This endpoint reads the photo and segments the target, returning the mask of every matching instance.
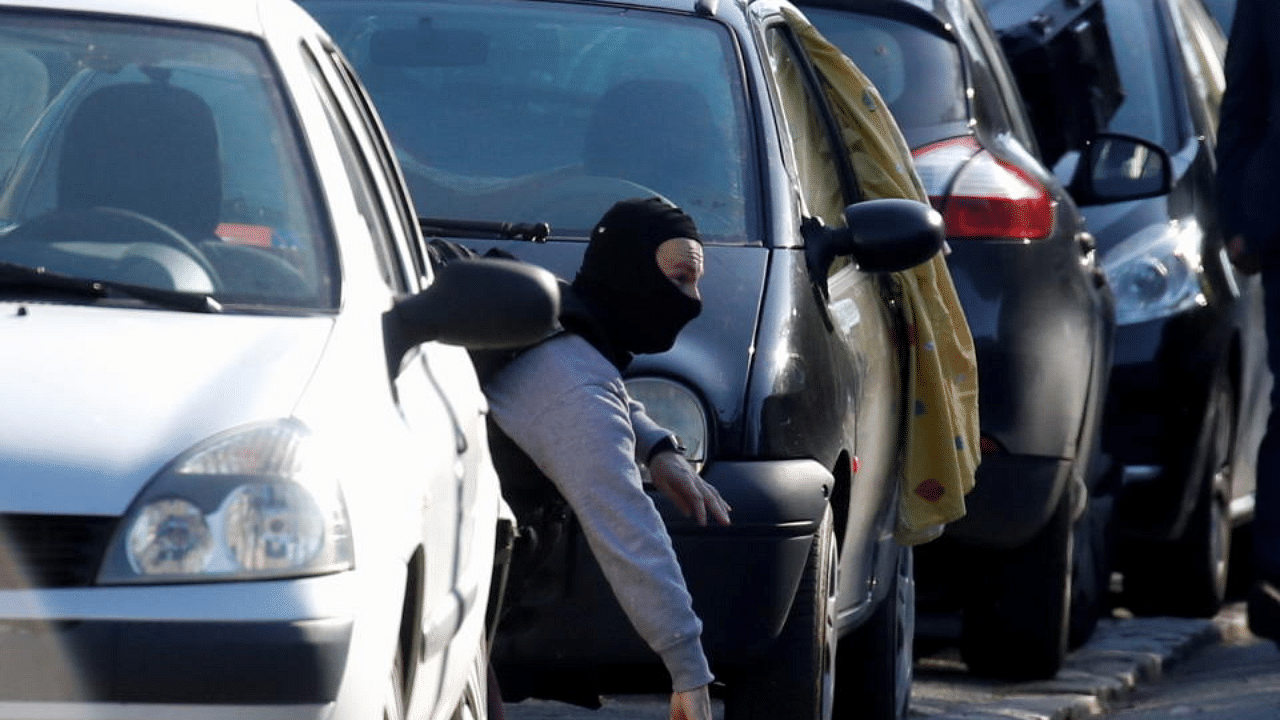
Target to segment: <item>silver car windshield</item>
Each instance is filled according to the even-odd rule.
[[[206,295],[224,309],[254,311],[336,308],[338,283],[333,248],[295,128],[263,48],[252,40],[227,34],[160,25],[0,11],[0,237],[0,262],[42,268],[47,272],[129,286]]]
[[[382,2],[317,0],[303,3],[338,42],[366,84],[391,136],[421,217],[549,223],[556,237],[583,237],[616,199],[660,194],[690,212],[707,242],[747,244],[755,229],[754,172],[739,57],[728,29],[709,18],[570,3],[488,2]]]

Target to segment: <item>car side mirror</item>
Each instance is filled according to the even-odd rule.
[[[1068,190],[1079,205],[1094,205],[1136,200],[1168,193],[1172,185],[1172,158],[1166,149],[1145,139],[1114,133],[1099,133],[1088,142],[1081,152]]]
[[[390,366],[395,369],[409,349],[423,342],[433,341],[475,349],[514,347],[531,344],[545,338],[556,326],[559,309],[559,290],[555,277],[548,270],[523,262],[498,258],[457,259],[437,268],[433,283],[421,292],[398,300],[384,315],[383,323]]]
[[[845,209],[845,228],[828,228],[816,220],[807,221],[804,229],[807,261],[814,279],[825,280],[835,257],[851,256],[861,270],[872,273],[898,272],[926,262],[942,249],[945,239],[945,229],[941,215],[928,204],[914,200],[890,198],[869,200],[851,205]]]

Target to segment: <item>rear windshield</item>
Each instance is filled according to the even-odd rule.
[[[1183,140],[1178,123],[1173,80],[1176,75],[1171,54],[1165,43],[1168,32],[1153,3],[1124,2],[1106,2],[1105,11],[1112,47],[1124,93],[1123,101],[1106,127],[1110,131],[1129,134],[1153,141],[1173,152],[1177,151]]]
[[[959,50],[954,42],[913,25],[877,16],[819,8],[806,7],[804,13],[826,38],[852,60],[873,82],[890,108],[911,147],[916,147],[967,132],[968,108]]]
[[[366,84],[396,148],[419,214],[424,217],[515,222],[548,221],[555,236],[583,237],[615,200],[661,194],[691,214],[708,242],[746,243],[757,225],[754,184],[740,66],[730,33],[717,22],[695,16],[547,2],[373,2],[313,0],[304,4],[337,41]]]

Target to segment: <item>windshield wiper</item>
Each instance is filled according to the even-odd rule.
[[[469,220],[419,217],[418,222],[422,232],[428,235],[438,235],[444,233],[454,236],[482,239],[518,239],[538,243],[546,242],[550,234],[550,226],[547,222],[525,223],[511,223],[495,221]]]
[[[31,267],[15,263],[0,261],[0,294],[7,294],[14,291],[63,294],[92,299],[101,299],[116,296],[124,296],[172,309],[190,312],[218,313],[222,311],[222,305],[207,294],[162,289],[103,280],[82,278],[49,271],[42,267]]]

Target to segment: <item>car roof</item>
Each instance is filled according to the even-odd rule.
[[[796,5],[802,7],[817,7],[840,11],[841,10],[882,17],[892,20],[911,24],[938,34],[949,36],[953,34],[951,26],[956,15],[955,0],[794,0]]]
[[[276,15],[282,8],[295,5],[291,0],[218,0],[214,2],[198,2],[187,0],[5,0],[2,6],[9,9],[21,8],[124,17],[200,25],[262,36],[263,32],[263,14]]]

